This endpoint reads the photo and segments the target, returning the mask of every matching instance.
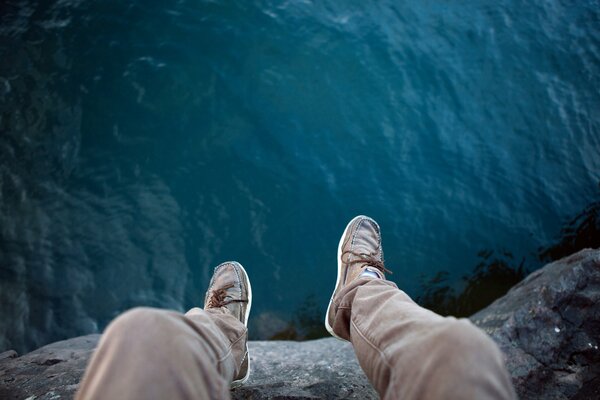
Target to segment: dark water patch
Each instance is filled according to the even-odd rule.
[[[324,310],[322,306],[319,302],[317,296],[311,295],[304,299],[296,309],[289,315],[275,315],[267,313],[256,316],[250,327],[250,338],[276,340],[290,340],[299,341],[316,339],[329,336],[324,325]]]
[[[470,274],[465,275],[460,282],[447,283],[451,280],[449,272],[444,271],[438,272],[434,277],[423,283],[422,294],[416,300],[420,305],[442,315],[451,315],[457,317],[467,317],[484,308],[503,295],[526,276],[525,259],[515,262],[514,257],[508,252],[496,252],[489,250],[478,253],[481,260]]]
[[[453,280],[447,271],[441,271],[429,279],[422,283],[422,295],[417,297],[417,302],[424,307],[428,308],[442,315],[450,315],[458,317],[467,317],[484,308],[498,298],[502,296],[531,272],[540,266],[540,262],[547,263],[558,260],[587,248],[600,248],[600,201],[596,201],[587,206],[583,211],[570,220],[566,222],[561,230],[557,240],[550,244],[539,248],[536,254],[516,260],[510,252],[499,252],[491,250],[484,250],[479,253],[480,261],[473,270],[459,281]]]
[[[588,206],[578,215],[570,221],[562,228],[559,240],[538,250],[538,256],[541,261],[546,262],[551,262],[567,256],[585,248],[600,248],[600,201],[592,203]]]

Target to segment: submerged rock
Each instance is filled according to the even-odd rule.
[[[530,275],[504,296],[470,319],[491,335],[506,355],[507,365],[521,399],[577,399],[600,398],[600,250],[584,250],[574,255],[550,264]],[[377,396],[358,364],[350,344],[331,338],[302,342],[276,341],[250,341],[252,374],[245,386],[232,391],[232,399],[263,398],[293,399],[342,398],[373,399]],[[76,390],[88,360],[101,335],[89,335],[50,344],[18,358],[15,352],[0,353],[0,399],[45,399],[72,398]]]

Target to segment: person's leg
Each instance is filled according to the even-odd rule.
[[[251,292],[246,273],[238,263],[224,263],[217,267],[206,296],[204,310],[195,307],[184,315],[176,312],[146,308],[139,308],[126,312],[111,323],[105,332],[89,364],[77,394],[77,399],[115,399],[119,398],[136,399],[228,399],[231,382],[240,383],[247,379],[249,372],[247,349],[247,318],[251,303]]]
[[[339,276],[326,319],[326,327],[335,337],[351,341],[360,364],[375,388],[384,399],[438,399],[442,398],[463,399],[511,399],[516,397],[500,351],[491,339],[468,321],[442,317],[417,305],[393,283],[385,279],[379,229],[376,222],[366,217],[356,217],[348,226],[340,242],[338,254],[339,263],[338,272]]]

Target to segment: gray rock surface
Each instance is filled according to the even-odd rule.
[[[518,393],[521,399],[600,399],[600,250],[583,250],[571,256],[550,264],[533,273],[514,287],[503,297],[470,318],[473,322],[492,336],[506,356],[507,365]]]
[[[507,364],[520,397],[524,399],[577,399],[600,398],[600,250],[584,250],[572,256],[546,266],[530,275],[506,295],[472,317],[473,321],[492,336],[506,355]],[[272,341],[250,341],[252,374],[245,386],[232,391],[232,399],[297,399],[340,398],[373,399],[377,396],[359,367],[350,344],[330,338],[306,342]],[[0,399],[45,399],[72,398],[90,355],[97,343],[100,335],[89,335],[51,344],[20,357],[12,351],[0,353]]]
[[[63,398],[68,399],[73,397],[86,366],[87,362],[99,339],[100,335],[96,334],[71,339],[50,344],[20,357],[13,354],[9,358],[0,359],[0,399],[42,399],[46,400]]]
[[[303,342],[277,341],[253,341],[249,343],[250,349],[252,374],[244,386],[232,391],[232,399],[317,399],[321,398],[336,399],[377,399],[378,397],[360,368],[350,344],[331,338]],[[35,400],[68,399],[73,397],[86,366],[88,360],[101,335],[88,335],[50,344],[18,358],[13,356],[0,361],[0,399],[25,399],[35,395]]]
[[[234,390],[231,395],[233,399],[345,399],[375,399],[379,398],[359,366],[350,343],[340,341],[333,338],[328,338],[303,342],[279,341],[260,341],[250,342],[251,362],[251,377],[244,386]]]

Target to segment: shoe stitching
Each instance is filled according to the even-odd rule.
[[[375,221],[370,218],[366,217],[366,218],[361,219],[358,224],[355,228],[353,235],[352,233],[351,249],[351,251],[354,246],[356,237],[363,223],[363,222],[368,221],[373,222],[373,226],[376,232],[378,245],[378,249],[380,253],[378,257],[380,261],[383,261],[383,251],[380,244],[381,242],[381,237],[379,228]]]
[[[232,263],[225,263],[216,267],[211,280],[211,284],[209,284],[209,288],[205,297],[205,304],[210,308],[217,308],[225,306],[232,303],[247,303],[250,301],[247,299],[243,299],[243,290],[242,286],[248,282],[242,281],[236,264]],[[228,265],[232,266],[237,278],[240,285],[240,294],[239,299],[232,299],[228,301],[224,302],[220,297],[225,297],[225,290],[232,288],[236,285],[232,283],[222,288],[216,290],[212,290],[214,278],[217,274],[219,269]],[[211,305],[211,297],[217,296],[218,301]],[[244,313],[240,307],[240,313],[244,315]]]
[[[234,271],[240,284],[240,300],[243,299],[243,294],[242,285],[246,282],[242,282],[237,266],[234,264],[231,265],[234,267]],[[242,307],[240,307],[240,313],[243,314],[242,309]],[[240,317],[242,316],[241,314]],[[246,301],[248,301],[247,299]]]
[[[366,218],[362,218],[354,229],[354,233],[352,235],[351,248],[354,246],[356,237],[364,221],[366,221]]]
[[[368,217],[362,217],[359,221],[354,228],[349,229],[354,231],[351,236],[350,249],[354,247],[356,238],[360,229],[365,221],[373,222],[374,229],[376,233],[377,237],[378,247],[379,253],[379,261],[383,263],[383,249],[381,249],[381,240],[380,229],[375,221]],[[344,273],[344,278],[339,282],[339,286],[335,288],[334,292],[332,295],[330,302],[333,307],[330,307],[334,314],[335,315],[339,309],[351,309],[351,304],[347,305],[343,305],[341,304],[336,306],[334,299],[340,288],[346,285],[346,281],[348,274],[348,268],[351,263],[349,262],[344,262],[342,257],[342,263],[345,264]],[[343,249],[346,246],[347,238],[342,246]],[[385,266],[384,269],[385,272]]]
[[[216,267],[209,284],[209,289],[205,298],[205,303],[206,303],[211,294],[212,288],[214,284],[215,277],[220,269],[226,267],[227,265],[231,265],[236,275],[237,279],[240,284],[240,300],[233,300],[227,303],[228,304],[232,302],[248,302],[248,300],[242,300],[243,296],[243,290],[242,286],[247,282],[241,279],[236,263],[226,262]],[[248,329],[244,326],[245,328],[243,333],[238,338],[231,342],[223,354],[216,361],[218,365],[222,364],[226,360],[232,355],[232,347],[247,335]],[[244,347],[244,355],[238,367],[240,369],[245,360],[249,357],[249,352],[247,342]],[[239,379],[234,381],[233,383],[242,381],[247,378],[249,372],[248,368],[247,374]],[[240,313],[243,314],[240,307]],[[239,318],[235,319],[239,321]]]
[[[214,268],[213,274],[209,283],[208,290],[205,296],[205,303],[207,302],[211,289],[214,284],[215,277],[220,269],[226,265],[226,263],[223,263]]]
[[[354,228],[354,232],[352,233],[351,238],[350,249],[353,249],[355,242],[356,237],[363,223],[366,219],[367,218],[362,218]],[[349,262],[344,262],[343,258],[342,258],[342,261],[345,265],[345,267],[343,285],[346,285],[346,281],[348,276],[348,271],[350,264]],[[343,254],[339,256],[343,257],[342,256]]]
[[[354,248],[356,237],[360,229],[365,221],[374,222],[375,230],[377,234],[378,243],[381,243],[381,239],[377,225],[374,220],[373,220],[368,217],[362,217],[355,226],[349,230],[354,232],[343,242],[342,249],[346,246],[348,240],[350,239],[350,249]],[[347,284],[347,279],[349,267],[352,263],[348,260],[346,261],[342,258],[342,263],[344,266],[343,275],[343,279],[339,283],[338,287],[336,287],[333,294],[332,294],[330,302],[336,303],[334,301],[335,296],[340,289]],[[377,247],[382,251],[381,246]],[[380,261],[382,261],[382,257],[380,256]],[[343,257],[344,252],[340,257]],[[351,254],[353,252],[350,250]]]
[[[388,270],[385,266],[383,261],[378,259],[371,254],[365,253],[358,253],[353,251],[347,250],[341,255],[349,254],[348,258],[355,255],[356,259],[346,262],[349,266],[355,264],[362,264],[361,270],[363,268],[372,267],[377,270],[383,274],[387,273],[392,274],[392,271]],[[380,277],[384,280],[383,276]]]
[[[343,274],[343,278],[339,283],[335,290],[336,291],[341,287],[345,285],[346,283],[347,278],[348,274],[348,270],[347,265],[344,269]],[[347,236],[344,241],[342,248],[346,247],[348,241],[350,241],[350,246],[352,247],[354,242],[354,238],[356,234],[355,230],[354,234],[348,235]],[[342,258],[342,264],[346,264]],[[333,295],[332,298],[333,300]]]
[[[378,245],[377,249],[379,253],[377,257],[372,260],[379,261],[380,265],[371,265],[383,273],[391,273],[391,271],[387,270],[383,264],[383,250],[381,247],[381,239],[379,227],[375,221],[368,217],[365,217],[360,220],[354,229],[354,233],[352,235],[352,239],[350,245],[350,249],[342,253],[341,258],[345,253],[349,253],[356,257],[360,255],[353,251],[353,248],[355,244],[355,240],[364,222],[367,221],[372,222],[373,227],[376,233]],[[353,264],[355,261],[360,262],[360,260],[354,260],[350,261],[349,257],[345,262],[342,257],[342,261],[346,266],[344,273],[344,285],[346,284],[346,280],[348,273],[349,266]],[[371,257],[373,255],[368,255]]]

